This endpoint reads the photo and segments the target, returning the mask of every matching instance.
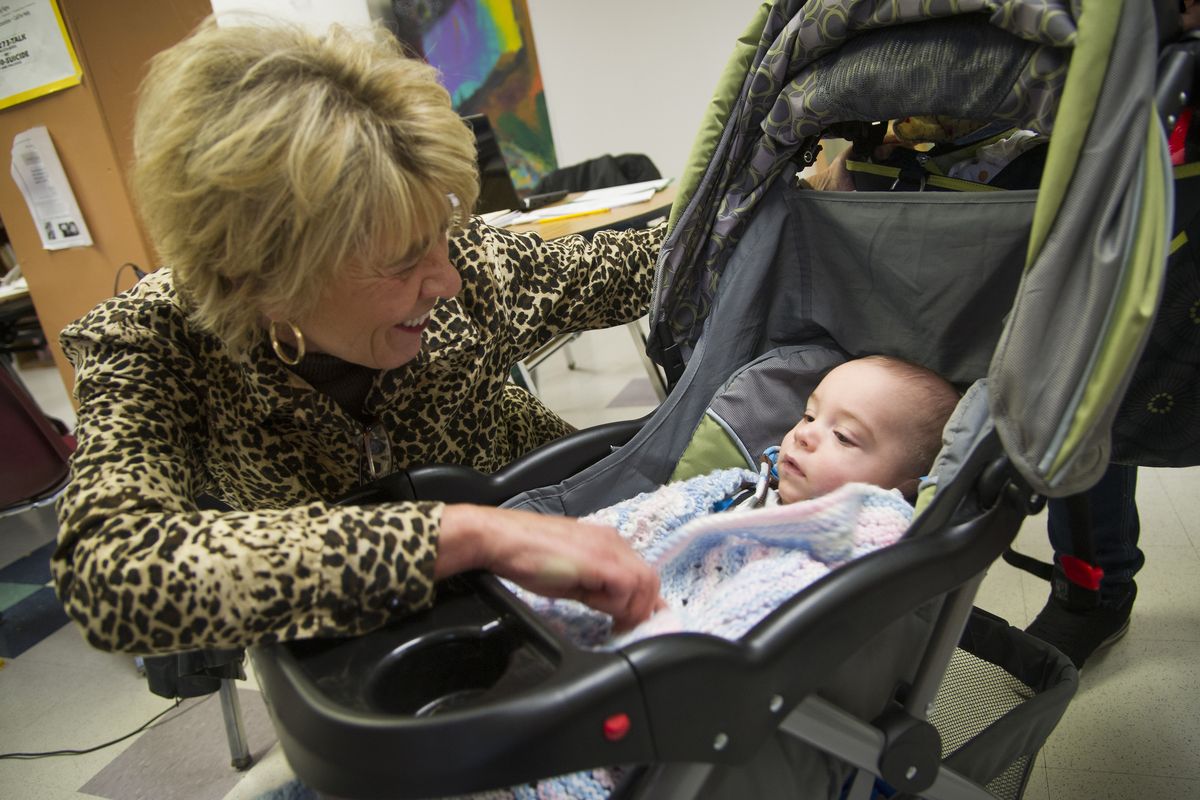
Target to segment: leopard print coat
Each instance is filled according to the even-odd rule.
[[[316,391],[277,361],[265,337],[239,355],[192,323],[167,267],[65,328],[60,341],[76,369],[75,394],[79,407],[71,480],[58,505],[60,535],[52,565],[57,594],[92,646],[108,650],[157,653],[364,632],[432,603],[441,503],[421,502],[343,508],[330,503],[359,483],[363,426],[328,397]],[[561,333],[624,324],[646,313],[662,228],[552,240],[487,227],[476,219],[450,238],[450,257],[462,274],[463,290],[434,310],[420,355],[406,366],[377,374],[363,410],[387,431],[397,467],[435,462],[464,464],[488,472],[571,430],[565,422],[508,380],[511,365]],[[236,510],[202,510],[195,499],[207,493]]]

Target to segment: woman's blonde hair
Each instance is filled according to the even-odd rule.
[[[398,42],[380,28],[369,39],[337,28],[320,37],[288,24],[219,27],[210,19],[182,42],[156,56],[141,87],[134,134],[133,190],[151,238],[200,324],[236,348],[248,344],[266,311],[297,318],[314,309],[326,285],[349,263],[380,267],[422,254],[448,226],[463,221],[479,195],[474,145],[469,129],[453,109],[433,67],[405,56]]]

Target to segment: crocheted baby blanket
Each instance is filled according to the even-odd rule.
[[[756,474],[743,469],[727,469],[668,485],[593,513],[584,520],[614,527],[659,572],[662,596],[669,607],[627,633],[611,639],[611,618],[574,601],[539,597],[513,586],[514,591],[568,639],[583,647],[618,647],[641,638],[679,631],[702,632],[736,640],[791,596],[836,567],[897,540],[907,527],[913,510],[899,492],[853,482],[823,496],[795,504],[712,513],[713,506],[756,479]]]

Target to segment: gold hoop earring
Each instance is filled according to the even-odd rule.
[[[283,363],[289,366],[295,366],[301,363],[306,353],[305,341],[302,332],[296,325],[289,321],[284,322],[288,327],[291,335],[295,341],[295,355],[289,357],[278,337],[276,327],[279,321],[271,321],[269,328],[269,336],[274,353]]]

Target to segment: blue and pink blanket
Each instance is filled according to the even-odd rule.
[[[514,587],[520,596],[575,643],[587,647],[616,647],[641,638],[672,632],[694,631],[736,640],[788,598],[835,567],[897,540],[907,527],[913,510],[899,493],[864,484],[848,484],[824,496],[796,504],[712,513],[712,507],[757,477],[745,469],[728,469],[661,487],[593,513],[584,520],[612,526],[659,571],[662,595],[669,607],[624,635],[610,639],[610,618],[575,601],[544,598]]]

